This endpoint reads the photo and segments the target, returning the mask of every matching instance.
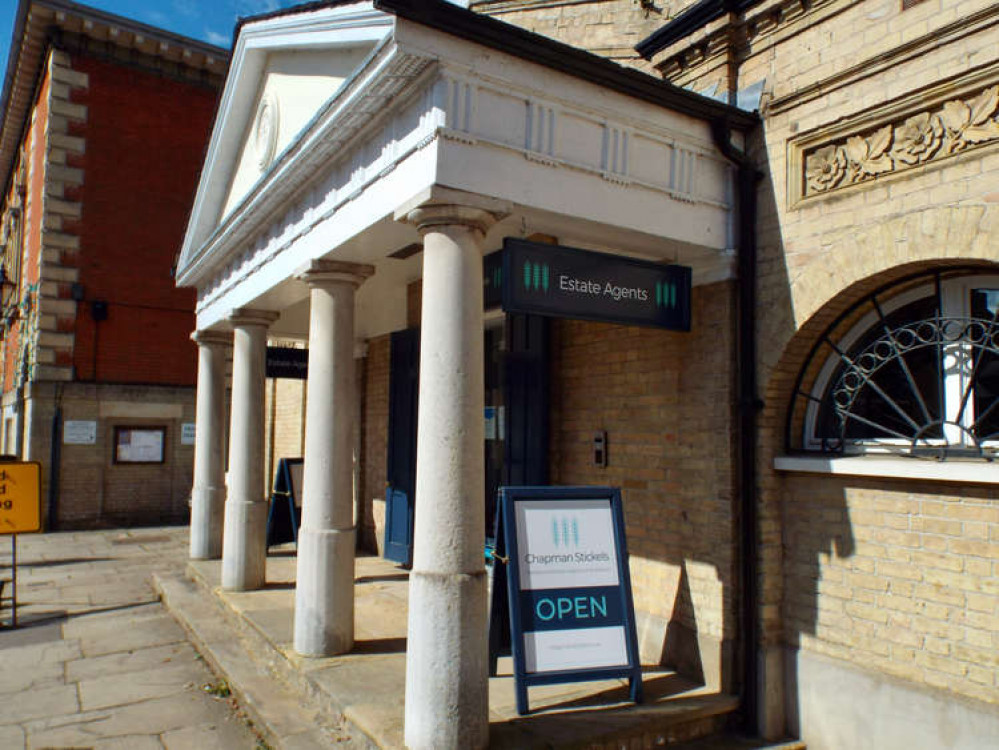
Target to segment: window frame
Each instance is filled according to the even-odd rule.
[[[805,368],[813,361],[823,341],[835,350],[827,355],[807,392],[800,446],[806,453],[845,456],[897,454],[912,443],[895,438],[844,438],[839,451],[829,450],[829,438],[820,435],[822,407],[827,404],[827,393],[845,360],[839,352],[847,353],[882,320],[876,309],[871,309],[859,318],[835,342],[832,336],[848,311],[829,327],[806,361]],[[975,289],[999,289],[999,273],[976,272],[971,269],[941,269],[938,274],[928,273],[924,281],[885,299],[880,299],[881,294],[890,293],[890,285],[865,296],[851,310],[876,300],[884,317],[921,299],[938,296],[940,319],[970,318],[972,314],[971,294]],[[940,419],[944,420],[944,437],[928,439],[923,444],[934,447],[968,450],[976,446],[970,435],[970,429],[975,423],[975,400],[973,391],[961,420],[961,428],[946,422],[957,415],[959,404],[966,387],[969,375],[966,368],[949,373],[947,362],[942,362]],[[999,435],[992,439],[980,442],[981,447],[999,453]],[[941,345],[941,356],[946,357],[949,348],[963,344]],[[792,398],[796,399],[806,393],[800,389],[800,374],[799,383]],[[972,344],[964,343],[965,351],[970,351]],[[945,276],[946,272],[960,275]]]

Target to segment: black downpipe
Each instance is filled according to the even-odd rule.
[[[742,603],[741,620],[743,655],[742,709],[745,729],[753,735],[758,735],[758,684],[759,674],[756,651],[759,638],[758,611],[759,598],[758,563],[759,544],[757,532],[757,417],[762,404],[758,394],[756,371],[757,347],[755,325],[756,321],[757,251],[756,237],[757,185],[763,176],[746,155],[732,144],[730,124],[724,119],[712,120],[712,133],[716,147],[737,167],[738,205],[737,291],[737,341],[736,362],[738,385],[738,483],[741,506],[740,522]]]
[[[52,420],[52,431],[47,506],[47,531],[57,530],[57,520],[62,437],[61,433],[62,423],[61,406],[57,405]]]

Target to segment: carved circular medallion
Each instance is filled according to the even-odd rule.
[[[260,169],[265,170],[269,167],[274,157],[276,148],[278,131],[278,102],[273,93],[268,93],[262,97],[257,111],[253,133],[254,147]]]

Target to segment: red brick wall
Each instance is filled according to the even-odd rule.
[[[23,143],[24,155],[27,165],[27,177],[25,184],[23,227],[24,255],[21,260],[21,287],[16,293],[17,298],[22,297],[26,285],[37,284],[39,277],[39,264],[45,176],[45,130],[48,119],[48,100],[51,81],[47,73],[41,82],[35,105],[34,116]],[[4,392],[12,391],[16,384],[16,372],[22,324],[16,322],[4,341],[3,358],[4,378],[3,382]]]
[[[196,348],[187,338],[195,326],[193,289],[176,289],[171,270],[185,230],[215,108],[215,90],[84,56],[75,56],[72,68],[89,75],[89,88],[74,93],[74,101],[87,107],[86,123],[79,126],[87,150],[70,165],[84,168],[85,180],[80,192],[83,208],[80,230],[81,248],[78,260],[86,300],[77,314],[74,362],[77,379],[111,382],[194,385],[196,381]],[[96,325],[90,313],[90,300],[108,300],[108,319]]]

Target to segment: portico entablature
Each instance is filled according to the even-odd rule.
[[[355,19],[368,18],[377,32],[350,27],[351,39],[366,38],[372,50],[327,101],[315,103],[316,113],[237,200],[250,138],[268,127],[261,122],[260,91],[250,96],[247,81],[229,80],[178,268],[179,284],[199,287],[198,326],[203,329],[223,319],[233,307],[262,304],[280,309],[305,298],[304,286],[294,280],[295,271],[318,257],[377,264],[397,249],[416,240],[413,228],[391,220],[398,207],[437,185],[512,203],[511,215],[491,229],[484,247],[499,247],[503,236],[541,232],[558,236],[561,242],[693,265],[696,281],[711,281],[731,275],[732,214],[729,166],[711,143],[709,119],[671,110],[663,105],[401,17],[375,11],[367,3],[348,4]],[[270,32],[288,49],[297,45],[292,23],[266,18],[244,24],[236,48],[232,75],[261,76],[265,68],[241,62],[246,34],[262,47]],[[335,27],[332,17],[345,12],[339,5],[307,13],[314,23]],[[223,135],[244,134],[241,150]],[[328,37],[323,44],[335,55],[344,53]],[[240,90],[244,105],[225,107]],[[358,296],[379,293],[374,282]],[[503,24],[468,14],[491,27]]]

